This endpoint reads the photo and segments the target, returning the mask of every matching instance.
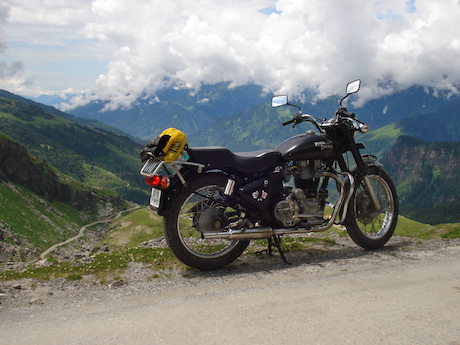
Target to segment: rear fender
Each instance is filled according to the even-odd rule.
[[[185,187],[180,178],[179,178],[177,174],[170,176],[170,184],[168,188],[163,190],[161,195],[159,207],[158,209],[154,209],[160,216],[164,216],[170,208],[170,203],[174,200],[176,195]],[[181,169],[181,173],[184,179],[189,182],[199,174],[193,171],[186,169]]]
[[[209,172],[197,173],[196,171],[189,169],[181,169],[180,172],[183,178],[186,181],[187,185],[186,187],[177,175],[177,174],[171,177],[170,186],[166,189],[162,191],[159,208],[154,211],[157,211],[158,215],[163,216],[171,209],[171,206],[178,194],[194,181],[194,180],[202,178],[206,174],[214,174],[218,173],[223,174],[222,172]]]

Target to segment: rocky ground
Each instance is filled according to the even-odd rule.
[[[0,282],[0,312],[20,308],[41,308],[47,306],[63,307],[70,306],[77,306],[87,302],[113,298],[117,296],[134,296],[148,290],[161,289],[172,286],[186,286],[200,284],[209,280],[218,279],[237,279],[247,276],[263,275],[299,267],[321,274],[321,270],[333,266],[342,270],[352,270],[355,265],[378,264],[384,266],[396,260],[407,262],[411,260],[426,259],[441,257],[449,253],[448,248],[460,246],[460,239],[446,241],[442,239],[422,240],[396,236],[382,249],[374,251],[364,250],[357,246],[347,237],[342,237],[336,234],[329,234],[336,243],[332,244],[320,241],[305,250],[285,253],[291,265],[284,264],[277,252],[271,257],[266,253],[256,254],[245,254],[234,263],[220,270],[205,272],[186,268],[182,266],[171,269],[158,270],[150,264],[133,263],[122,273],[111,276],[104,280],[89,275],[80,280],[70,281],[63,278],[47,280],[27,279]],[[19,270],[21,264],[17,263],[4,264],[2,270],[14,266]],[[164,245],[163,241],[155,241],[143,245],[160,246]],[[310,236],[324,236],[314,234]],[[43,260],[36,263],[43,264]]]

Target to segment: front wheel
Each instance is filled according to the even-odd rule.
[[[381,247],[386,244],[393,234],[397,223],[399,209],[397,195],[395,187],[391,179],[385,171],[379,167],[375,166],[367,166],[368,176],[377,197],[381,205],[381,209],[377,211],[372,201],[365,183],[362,177],[357,179],[355,183],[355,189],[352,195],[347,213],[346,226],[348,233],[355,243],[364,248],[369,249],[376,249]]]
[[[224,267],[238,258],[248,246],[249,241],[243,241],[219,239],[204,239],[201,235],[205,232],[221,232],[227,230],[240,219],[240,212],[228,206],[223,204],[224,195],[223,191],[227,179],[226,175],[210,173],[194,180],[178,194],[169,211],[164,217],[164,224],[165,238],[170,248],[177,258],[188,266],[203,270],[209,270]]]

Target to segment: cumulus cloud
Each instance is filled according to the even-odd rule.
[[[221,0],[217,1],[197,0],[152,1],[136,0],[94,0],[85,11],[75,12],[79,19],[75,23],[87,20],[80,33],[107,46],[115,47],[106,71],[97,78],[91,91],[94,95],[75,99],[73,104],[81,104],[94,98],[110,102],[106,108],[129,107],[140,97],[154,97],[159,89],[167,87],[198,89],[200,85],[228,81],[234,86],[250,83],[261,85],[266,92],[299,95],[306,89],[314,89],[319,99],[344,90],[346,82],[359,78],[363,80],[363,88],[359,94],[361,103],[417,84],[447,90],[457,94],[460,81],[460,41],[459,30],[460,6],[457,0],[411,0],[407,1],[393,0],[366,1],[344,0]],[[62,18],[71,21],[72,16],[64,9],[78,2],[67,0],[59,10]]]
[[[91,6],[93,0],[48,0],[35,3],[29,0],[14,0],[11,7],[11,11],[10,21],[14,26],[14,39],[23,42],[33,45],[59,45],[64,46],[70,41],[77,41],[83,39],[81,31],[85,24],[98,18],[93,12]]]
[[[65,96],[69,89],[77,89],[79,94],[82,89],[87,89],[99,74],[104,71],[113,48],[94,39],[87,38],[83,31],[85,24],[99,18],[92,10],[92,0],[46,0],[39,3],[28,0],[10,0],[8,23],[4,27],[6,42],[9,46],[4,57],[6,61],[12,62],[16,60],[22,60],[26,70],[16,75],[15,83],[6,83],[2,81],[2,87],[19,94],[34,97],[44,94]]]
[[[12,86],[16,89],[20,87],[26,83],[24,76],[25,73],[24,64],[22,61],[14,61],[10,63],[0,60],[0,77],[1,87],[5,87]],[[0,1],[0,54],[2,54],[6,51],[8,47],[4,41],[4,28],[7,23],[10,13],[11,5],[9,1]]]

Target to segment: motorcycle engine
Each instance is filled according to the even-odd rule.
[[[285,170],[284,181],[288,182],[293,175],[295,182],[295,187],[286,187],[284,193],[287,197],[274,205],[273,213],[276,219],[285,227],[290,227],[298,225],[301,221],[307,221],[311,226],[323,223],[324,210],[321,206],[322,200],[317,197],[317,188],[318,184],[315,181],[323,176],[324,172],[321,161],[317,160],[311,161],[304,161],[295,161],[292,166]]]
[[[300,161],[295,161],[293,165],[290,169],[291,172],[294,177],[304,180],[309,180],[315,178],[322,178],[324,171],[322,164],[320,160],[313,160],[309,161],[305,160]]]

